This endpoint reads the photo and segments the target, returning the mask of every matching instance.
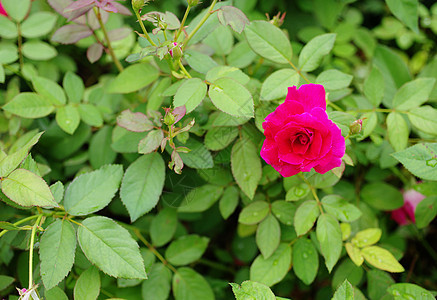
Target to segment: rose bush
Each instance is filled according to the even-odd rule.
[[[329,119],[326,110],[325,91],[323,85],[313,84],[306,84],[297,89],[296,86],[290,87],[284,103],[278,106],[276,110],[266,117],[263,126],[266,139],[262,147],[261,156],[267,163],[271,165],[284,177],[289,177],[302,172],[308,172],[313,168],[319,173],[323,174],[341,165],[341,159],[345,153],[345,141],[338,126]]]

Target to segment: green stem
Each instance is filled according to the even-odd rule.
[[[39,215],[33,215],[18,221],[12,224],[17,226],[19,225],[33,219],[38,218]],[[0,233],[0,237],[1,237],[6,233],[9,231],[7,230],[2,230]]]
[[[21,29],[21,25],[18,21],[17,25],[18,37],[18,49],[19,59],[20,69],[22,69],[24,62],[22,51],[22,40]]]
[[[188,72],[179,59],[178,64],[182,71],[188,78],[192,78],[192,77]]]
[[[177,42],[178,38],[181,33],[183,29],[188,15],[191,8],[191,7],[192,6],[188,5],[183,18],[179,29],[178,30],[175,36],[175,42]]]
[[[205,14],[201,20],[189,35],[184,39],[182,47],[182,50],[184,50],[186,46],[191,39],[195,34],[207,20],[212,13],[212,9],[213,10],[215,5],[217,2],[217,0],[214,0],[210,6],[208,10]]]
[[[94,12],[97,18],[104,36],[107,46],[108,51],[115,65],[119,71],[120,72],[124,71],[123,70],[123,67],[115,55],[114,51],[113,49],[108,35],[104,24],[102,20],[100,12],[98,8],[94,7]]]
[[[140,232],[138,229],[134,229],[134,232],[135,234],[138,238],[160,261],[172,271],[177,274],[177,270],[166,260],[165,259],[145,238]]]
[[[36,229],[43,215],[38,215],[37,219],[33,226],[31,234],[29,259],[29,289],[31,289],[33,285],[33,250],[34,246]]]
[[[335,110],[343,112],[345,111],[340,107],[332,102],[330,100],[326,99],[327,104],[334,108]]]
[[[309,187],[310,188],[313,195],[318,205],[320,211],[322,215],[324,213],[321,202],[320,201],[316,192],[316,190],[311,184],[304,176],[302,173],[298,173],[298,175]]]
[[[137,18],[144,35],[151,45],[156,46],[157,46],[150,37],[144,25],[140,15],[138,11],[135,11],[135,14]]]
[[[199,263],[210,267],[215,269],[227,272],[231,274],[233,274],[235,273],[232,269],[228,268],[223,265],[222,264],[211,261],[204,259],[199,259],[198,262]]]
[[[300,71],[289,59],[288,62],[295,71],[308,83],[310,83],[310,82],[306,77],[303,73],[302,75],[301,69]]]

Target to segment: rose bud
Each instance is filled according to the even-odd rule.
[[[403,193],[404,204],[402,207],[391,212],[391,218],[396,221],[400,225],[405,225],[410,222],[415,223],[415,210],[417,206],[425,197],[424,195],[413,189],[411,189],[404,192]]]
[[[169,53],[171,57],[177,61],[178,60],[182,57],[182,49],[179,43],[174,42],[173,41],[172,46],[169,50]]]
[[[349,126],[350,132],[351,136],[352,135],[360,133],[362,129],[362,125],[363,121],[362,119],[359,119],[355,121]]]

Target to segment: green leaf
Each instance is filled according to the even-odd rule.
[[[142,257],[141,256],[137,244],[130,235],[128,231],[111,219],[100,216],[86,218],[79,227],[77,236],[80,246],[87,258],[104,272],[109,275],[114,277],[131,278],[146,279],[146,275]]]
[[[53,13],[45,11],[40,11],[31,14],[21,25],[21,31],[22,35],[26,38],[34,38],[42,36],[50,33],[54,27],[57,19],[57,15]]]
[[[78,278],[74,287],[74,299],[92,300],[96,300],[100,293],[101,282],[99,272],[93,265],[91,267],[84,271]]]
[[[103,124],[103,120],[102,115],[100,112],[94,105],[90,104],[79,104],[78,109],[80,117],[85,123],[91,126],[98,127],[102,126]],[[70,102],[72,102],[71,99]]]
[[[143,132],[131,132],[126,129],[119,126],[115,126],[112,132],[112,142],[111,147],[115,152],[126,153],[138,153],[138,145],[140,140],[144,138],[146,134]]]
[[[385,0],[391,12],[402,22],[411,29],[417,34],[419,34],[418,21],[418,4],[419,4],[417,0]]]
[[[328,195],[321,200],[323,207],[326,211],[328,213],[332,215],[339,220],[343,222],[351,222],[356,220],[361,217],[361,211],[354,205],[349,203],[345,200],[339,196],[335,195]]]
[[[160,146],[162,141],[164,138],[164,134],[162,130],[160,129],[156,129],[158,130],[153,130],[148,133],[146,137],[141,140],[140,141],[138,145],[138,152],[141,154],[148,154],[154,151]]]
[[[178,208],[178,212],[202,212],[210,208],[221,196],[223,191],[223,187],[217,186],[211,184],[207,184],[200,187],[197,187],[191,190],[185,197],[181,204]]]
[[[308,232],[313,226],[316,220],[320,213],[318,205],[315,200],[307,200],[300,205],[297,209],[294,218],[294,224],[295,230],[297,235],[300,236]]]
[[[398,110],[409,110],[418,107],[427,101],[437,79],[431,78],[418,78],[418,79],[408,82],[399,89],[394,96],[393,101],[393,106]]]
[[[85,87],[81,77],[70,71],[68,71],[65,75],[63,79],[63,86],[68,97],[70,103],[79,103],[82,99],[84,93]]]
[[[159,78],[159,71],[155,67],[150,64],[146,63],[139,63],[130,66],[123,70],[114,80],[109,86],[108,93],[118,93],[122,94],[134,92],[139,90],[145,87]]]
[[[261,253],[265,259],[269,258],[272,255],[279,245],[281,236],[281,230],[280,225],[276,218],[270,213],[258,226],[256,234],[256,242]]]
[[[272,212],[279,221],[284,224],[289,226],[293,225],[295,213],[297,208],[295,204],[281,200],[278,200],[273,202],[271,207],[272,211]]]
[[[42,97],[35,93],[25,92],[17,95],[3,107],[4,110],[15,115],[26,118],[39,118],[44,117],[50,114],[55,108],[52,104],[48,99]]]
[[[173,289],[173,294],[176,300],[214,300],[215,298],[213,291],[208,283],[203,276],[198,273],[192,269],[185,267],[177,269],[177,273],[173,277],[173,281],[172,285]]]
[[[45,300],[68,300],[68,298],[64,291],[60,288],[59,287],[55,287],[49,290],[46,290],[44,296],[45,296]]]
[[[13,170],[17,168],[23,160],[27,157],[30,150],[39,140],[41,136],[44,132],[40,132],[34,133],[35,131],[27,133],[31,138],[23,144],[15,151],[10,153],[6,156],[0,159],[0,177],[5,177],[10,174]],[[15,150],[11,148],[10,151]]]
[[[5,72],[4,68],[2,64],[0,64],[0,83],[4,83],[5,81]]]
[[[79,125],[80,121],[80,116],[79,111],[77,107],[70,104],[68,105],[59,107],[57,110],[56,115],[56,120],[59,126],[62,129],[66,132],[70,134],[73,134]]]
[[[260,222],[268,215],[270,208],[268,203],[264,201],[256,201],[252,203],[251,203],[247,206],[243,208],[239,215],[239,217],[238,222],[247,225],[252,225],[256,224]]]
[[[232,148],[231,159],[231,167],[233,175],[238,185],[245,194],[251,199],[254,197],[257,187],[262,175],[262,168],[260,159],[257,148],[255,146],[250,140],[246,139],[241,139],[236,142]]]
[[[380,210],[389,211],[394,210],[401,207],[404,203],[402,195],[400,191],[396,188],[386,183],[382,182],[374,182],[364,186],[361,192],[361,198],[368,204],[375,208]]]
[[[50,189],[53,195],[56,202],[59,203],[63,200],[64,194],[64,185],[59,181],[58,181],[51,185],[50,184]]]
[[[226,55],[230,53],[232,49],[234,41],[234,37],[230,28],[226,26],[217,26],[217,28],[203,40],[203,43],[209,46],[214,50],[214,54],[219,56]]]
[[[395,151],[399,151],[403,150],[407,147],[409,134],[409,129],[407,124],[405,120],[401,114],[396,112],[392,112],[388,114],[386,122],[387,122],[387,129],[389,140]]]
[[[17,27],[15,23],[10,20],[10,19],[3,15],[0,15],[0,26],[2,29],[0,32],[0,37],[7,39],[15,39],[18,35]]]
[[[330,69],[332,70],[328,70],[324,71],[317,76],[316,83],[321,84],[323,85],[325,89],[330,90],[338,90],[343,89],[348,87],[352,81],[353,77],[353,76],[342,72],[335,69]]]
[[[415,108],[409,111],[408,116],[412,124],[419,130],[426,133],[433,135],[437,135],[437,110],[430,106],[426,105],[421,107]]]
[[[436,173],[437,159],[434,153],[437,153],[437,143],[420,143],[408,148],[405,150],[392,154],[393,157],[399,161],[414,175],[420,178],[427,180],[437,180],[437,171]]]
[[[391,275],[383,271],[376,269],[367,271],[367,286],[368,294],[370,299],[383,299],[383,297],[387,295],[387,291],[388,287],[395,283]]]
[[[165,164],[160,154],[156,153],[152,153],[144,155],[139,158],[129,166],[123,178],[120,190],[120,196],[123,203],[126,207],[133,222],[141,216],[148,212],[156,206],[163,189],[165,177]]]
[[[207,85],[201,79],[197,78],[192,78],[185,81],[178,89],[174,97],[173,103],[174,107],[178,107],[184,105],[185,105],[186,109],[186,113],[189,113],[195,109],[201,102],[205,97],[207,90]]]
[[[23,21],[23,20],[28,13],[31,6],[31,0],[23,0],[19,2],[19,5],[17,5],[17,2],[13,0],[3,0],[2,3],[3,8],[4,8],[10,17],[16,21],[19,22]]]
[[[205,74],[210,70],[218,65],[210,56],[194,50],[188,50],[184,52],[184,57],[190,67],[194,70],[200,73]]]
[[[359,285],[361,283],[364,272],[363,268],[355,265],[351,260],[346,258],[336,267],[332,281],[332,287],[335,289],[339,287],[344,281],[344,280],[348,280],[353,286]]]
[[[317,36],[310,40],[303,48],[299,56],[299,67],[301,71],[308,72],[315,70],[320,64],[324,56],[328,55],[333,47],[336,38],[336,34],[330,33]]]
[[[16,45],[15,44],[7,43],[1,43],[0,52],[0,64],[10,64],[18,60],[18,49]]]
[[[247,25],[244,31],[245,37],[253,51],[259,55],[274,62],[282,64],[286,64],[292,59],[292,48],[286,35],[277,27],[266,21],[254,21]]]
[[[250,268],[250,280],[256,281],[264,284],[268,286],[271,286],[281,281],[285,277],[289,270],[291,266],[291,261],[292,251],[291,247],[287,244],[280,244],[276,251],[269,258],[265,259],[262,255],[258,255],[256,259],[253,262]]]
[[[263,284],[253,281],[248,280],[241,283],[241,287],[235,283],[230,283],[233,292],[237,300],[273,300],[277,299],[269,287]]]
[[[1,186],[2,191],[9,199],[18,204],[25,207],[35,206],[42,207],[58,207],[58,204],[56,203],[48,185],[42,178],[27,170],[23,169],[17,169],[7,176],[9,177],[4,177]]]
[[[332,300],[354,300],[354,289],[352,285],[346,280],[338,288],[333,296]]]
[[[371,71],[364,83],[364,94],[368,100],[372,103],[374,107],[378,107],[383,99],[385,87],[385,84],[383,76],[379,69],[374,66]]]
[[[185,153],[179,153],[179,154],[183,161],[185,165],[191,168],[198,169],[207,169],[212,168],[214,164],[212,156],[210,152],[206,148],[203,143],[200,142],[193,138],[190,138],[185,144],[175,141],[176,146],[182,146],[186,147],[192,151]]]
[[[169,296],[171,285],[172,273],[167,267],[160,263],[154,263],[148,275],[148,279],[143,281],[141,289],[142,291],[142,299],[167,300]]]
[[[312,241],[306,238],[299,238],[293,246],[293,268],[294,272],[298,278],[302,280],[306,285],[310,285],[314,280],[317,274],[319,266],[319,257],[316,249]]]
[[[250,77],[238,68],[229,66],[217,66],[208,71],[208,72],[205,79],[209,82],[210,82],[214,83],[217,79],[225,77],[231,78],[243,85],[245,85],[250,81]]]
[[[319,217],[316,230],[317,238],[320,244],[320,248],[323,255],[325,259],[325,265],[330,273],[337,262],[340,256],[342,248],[342,236],[340,227],[338,222],[332,215],[324,214]]]
[[[415,222],[417,227],[420,228],[424,228],[430,224],[434,219],[437,215],[437,196],[431,196],[422,200],[416,207],[414,212],[415,216]]]
[[[32,60],[42,61],[49,60],[57,56],[59,54],[58,53],[54,47],[44,42],[42,42],[38,40],[32,40],[24,43],[22,47],[22,52],[24,56]]]
[[[225,190],[219,202],[219,209],[222,216],[225,220],[234,212],[238,205],[239,201],[239,191],[237,187],[233,186],[228,186]]]
[[[4,275],[0,275],[0,291],[4,290],[5,289],[12,284],[15,280],[15,278],[13,277],[8,276]]]
[[[377,228],[368,228],[357,233],[353,239],[351,241],[354,246],[361,248],[372,245],[376,243],[380,240],[382,233],[381,229]]]
[[[205,136],[204,143],[207,149],[214,151],[222,150],[232,143],[238,135],[239,131],[237,127],[213,127],[207,132]]]
[[[64,204],[65,209],[70,215],[79,216],[87,215],[102,209],[108,205],[117,191],[123,174],[123,169],[121,165],[106,165],[95,171],[83,174],[77,177],[68,187],[65,193]]]
[[[165,252],[165,256],[168,261],[172,264],[177,266],[186,265],[196,261],[201,258],[201,257],[206,250],[209,242],[209,238],[196,235],[192,234],[183,236],[173,241],[167,248]]]
[[[389,251],[383,248],[376,246],[370,246],[362,249],[361,252],[364,258],[368,263],[377,268],[383,270],[394,273],[401,272],[405,271],[403,267]]]
[[[111,147],[112,139],[112,128],[109,126],[104,126],[97,132],[92,136],[89,147],[89,158],[91,165],[94,169],[98,169],[104,165],[113,163],[115,159],[117,154],[113,151]]]
[[[211,100],[216,107],[220,110],[234,116],[247,117],[254,117],[254,108],[253,99],[251,93],[242,85],[236,81],[230,78],[224,77],[218,79],[209,87],[208,94]]]
[[[172,208],[165,208],[159,212],[153,219],[150,225],[150,235],[154,246],[159,247],[164,245],[170,241],[173,237],[175,233],[178,224],[177,211]]]
[[[294,86],[298,84],[300,76],[297,72],[291,69],[282,69],[275,72],[268,76],[261,87],[260,98],[262,100],[268,101],[285,98],[288,91],[288,87]]]
[[[227,61],[229,65],[238,68],[244,68],[248,66],[254,61],[257,56],[257,54],[253,51],[252,50],[246,40],[244,40],[235,45],[231,52],[227,57]]]
[[[67,276],[73,266],[76,246],[76,233],[71,223],[66,220],[57,220],[48,226],[41,238],[39,250],[41,263],[40,266],[41,271],[40,272],[45,288],[48,290],[54,287],[63,279]]]
[[[409,283],[398,283],[390,286],[387,290],[387,291],[393,295],[395,300],[411,299],[430,300],[434,300],[435,296],[429,291],[417,285]]]
[[[361,266],[364,260],[364,259],[359,248],[350,243],[345,243],[345,247],[348,254],[350,258],[356,266]]]

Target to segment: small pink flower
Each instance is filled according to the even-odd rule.
[[[0,3],[0,15],[8,16],[7,12],[5,10],[2,5],[1,0]]]
[[[294,86],[288,88],[288,93],[284,103],[278,106],[275,111],[268,115],[263,123],[264,133],[266,137],[260,153],[262,158],[283,176],[288,178],[301,172],[309,172],[313,167],[317,173],[323,174],[336,167],[341,166],[341,160],[345,152],[345,141],[338,126],[329,119],[326,110],[325,91],[323,85],[313,84],[305,84],[298,89]]]
[[[396,221],[400,225],[405,225],[411,222],[415,224],[415,210],[417,206],[426,196],[413,189],[409,189],[403,193],[404,204],[402,207],[391,212],[391,218]]]

